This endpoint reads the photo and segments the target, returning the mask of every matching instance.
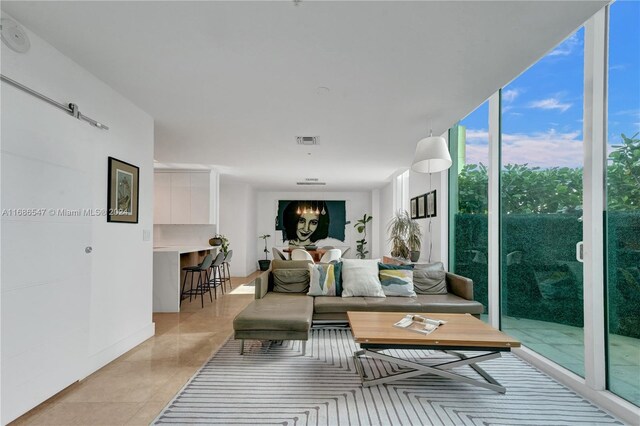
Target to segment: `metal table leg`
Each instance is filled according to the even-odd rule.
[[[444,351],[460,358],[459,360],[448,362],[433,366],[428,366],[366,349],[362,349],[354,353],[354,360],[357,371],[361,378],[363,387],[368,387],[413,377],[429,374],[435,375],[466,383],[495,391],[499,393],[506,393],[506,388],[499,383],[483,369],[476,365],[478,362],[501,357],[501,352],[492,352],[472,357],[468,357],[460,353],[449,351]],[[365,373],[361,357],[368,357],[393,363],[407,368],[409,370],[376,378],[368,378]],[[481,375],[486,381],[480,381],[449,371],[451,368],[468,365]]]

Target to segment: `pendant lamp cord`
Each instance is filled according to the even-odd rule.
[[[429,243],[429,250],[428,263],[431,263],[432,251],[433,244],[432,243],[432,234],[431,236],[432,228],[432,215],[429,215],[428,231]],[[432,184],[431,178],[433,173],[429,173],[429,193],[431,192]],[[427,210],[427,214],[429,214],[428,207],[427,199],[425,199],[425,204],[426,202],[425,209]]]

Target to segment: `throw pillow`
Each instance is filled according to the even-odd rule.
[[[311,296],[336,296],[336,285],[335,268],[333,264],[309,264],[310,283],[308,295]]]
[[[273,291],[283,293],[305,293],[308,291],[310,282],[308,269],[277,269],[272,271],[274,286]]]
[[[335,261],[329,262],[334,265],[334,274],[336,282],[336,296],[342,296],[342,292],[343,288],[342,283],[342,263],[343,262],[334,260]]]
[[[418,294],[426,295],[447,294],[446,277],[446,272],[442,270],[418,269],[414,269],[413,274],[413,280],[415,291]]]
[[[369,259],[342,259],[342,284],[343,286],[342,297],[368,296],[369,297],[385,297],[379,278],[378,269],[379,259],[367,260]]]
[[[444,271],[444,264],[441,262],[433,262],[435,263],[425,264],[416,264],[414,265],[414,269],[418,269],[434,271]]]
[[[379,263],[379,276],[383,291],[386,296],[416,297],[413,280],[413,265],[394,265]]]

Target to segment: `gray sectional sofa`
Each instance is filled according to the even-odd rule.
[[[384,298],[370,297],[309,296],[305,293],[279,293],[273,291],[273,269],[302,269],[308,267],[309,261],[298,261],[274,260],[270,270],[262,273],[255,281],[255,300],[234,319],[234,338],[242,340],[300,340],[306,343],[312,323],[335,322],[347,322],[346,311],[375,311],[417,313],[468,313],[479,317],[483,312],[483,304],[473,300],[473,283],[470,279],[451,273],[446,273],[447,294],[419,295],[415,297],[399,297],[389,296]]]

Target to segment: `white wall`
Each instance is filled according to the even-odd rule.
[[[345,257],[354,258],[356,254],[356,241],[362,237],[354,228],[356,221],[362,218],[365,213],[370,215],[377,210],[372,203],[372,191],[348,192],[280,192],[260,191],[257,195],[257,230],[260,235],[265,234],[272,235],[268,243],[268,247],[285,245],[282,240],[282,231],[275,231],[275,221],[279,200],[346,200],[346,220],[351,222],[345,226],[345,242],[329,238],[323,241],[323,245],[350,246],[351,250]],[[374,239],[378,236],[371,230],[376,227],[379,218],[375,217],[367,229],[368,251],[372,254],[372,247],[378,247],[378,242]],[[262,254],[263,246],[262,240],[254,246],[256,253]]]
[[[380,206],[379,211],[380,219],[377,225],[380,237],[378,244],[380,256],[390,255],[391,250],[391,246],[388,240],[387,226],[394,214],[393,208],[394,192],[394,182],[393,180],[379,190],[380,194]]]
[[[1,150],[2,178],[1,201],[3,209],[36,208],[105,209],[107,194],[107,157],[112,156],[140,167],[139,224],[107,223],[104,216],[65,217],[47,214],[29,217],[2,217],[2,314],[2,423],[7,423],[69,385],[96,370],[152,335],[152,240],[143,241],[143,230],[152,231],[153,205],[153,121],[151,117],[34,34],[27,31],[31,41],[31,50],[23,55],[2,46],[2,73],[59,101],[77,103],[83,113],[110,126],[110,131],[98,130],[2,82]],[[85,246],[93,246],[90,256],[84,252]]]
[[[255,219],[256,215],[255,192],[251,186],[245,183],[234,181],[231,177],[220,175],[220,187],[219,233],[227,236],[230,242],[230,247],[233,251],[233,257],[230,263],[231,276],[245,277],[257,270],[257,259],[255,250],[248,250],[247,247],[253,247],[257,240],[256,225]]]

